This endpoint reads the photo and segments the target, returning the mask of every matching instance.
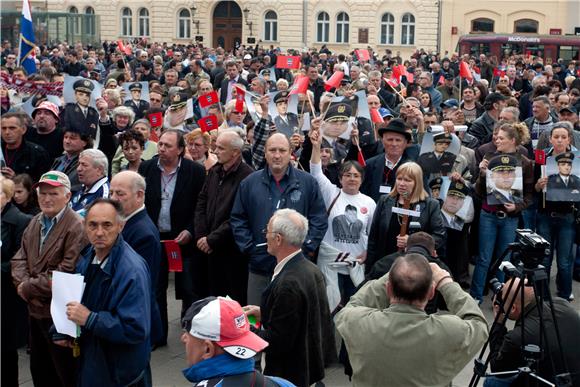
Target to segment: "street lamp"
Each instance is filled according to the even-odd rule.
[[[244,17],[245,15],[246,25],[249,27],[250,31],[250,36],[254,35],[253,34],[252,27],[253,29],[253,22],[248,20],[248,16],[250,12],[250,11],[247,7],[243,9]]]
[[[192,5],[190,9],[191,14],[191,18],[194,25],[195,24],[197,31],[198,36],[199,34],[199,20],[195,20],[194,17],[197,10],[196,6],[194,5]]]

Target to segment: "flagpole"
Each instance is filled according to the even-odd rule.
[[[386,81],[384,82],[398,95],[402,98],[404,104],[405,103],[407,106],[408,102],[406,100],[406,98],[397,90],[384,78],[382,79]]]
[[[459,75],[459,103],[461,103],[462,99],[462,79],[460,73]]]

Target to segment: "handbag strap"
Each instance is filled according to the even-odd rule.
[[[339,192],[333,200],[330,205],[328,209],[327,210],[327,216],[329,215],[333,207],[341,194],[342,190],[339,190]]]

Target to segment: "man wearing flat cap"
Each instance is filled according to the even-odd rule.
[[[75,91],[75,95],[76,103],[68,103],[61,115],[61,122],[64,129],[70,128],[79,133],[88,131],[91,133],[91,137],[95,138],[99,119],[99,115],[96,109],[90,106],[89,106],[91,95],[94,89],[93,83],[87,79],[81,79],[74,82],[73,87]]]
[[[138,82],[134,82],[129,86],[129,90],[131,94],[131,99],[124,102],[124,106],[130,107],[134,111],[135,115],[135,120],[143,118],[149,108],[149,102],[141,99],[142,89],[143,88],[142,84]]]
[[[521,187],[518,191],[514,186],[516,179],[516,169],[518,166],[518,160],[513,155],[500,155],[491,159],[488,166],[489,173],[491,173],[491,180],[494,186],[493,190],[488,195],[488,204],[493,205],[502,205],[510,203],[518,204],[522,202],[523,200],[521,196]]]
[[[417,162],[421,167],[423,171],[424,177],[427,181],[435,177],[442,176],[446,176],[451,173],[456,157],[453,153],[447,151],[452,141],[451,134],[443,132],[442,133],[438,133],[433,136],[433,151],[424,153],[420,156]]]
[[[278,132],[285,134],[287,137],[291,137],[294,133],[298,132],[299,128],[298,116],[294,113],[288,111],[288,105],[289,95],[287,91],[281,91],[274,97],[274,101],[278,115],[274,119],[274,123]]]
[[[574,153],[570,152],[564,152],[555,157],[558,167],[558,173],[549,176],[547,186],[547,200],[554,201],[580,201],[580,178],[572,173],[572,168],[574,157]]]

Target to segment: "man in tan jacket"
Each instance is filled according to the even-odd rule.
[[[418,254],[408,254],[397,259],[387,274],[378,280],[370,281],[354,295],[346,306],[336,317],[336,327],[345,341],[353,371],[353,386],[372,386],[449,386],[453,378],[457,375],[482,347],[488,336],[487,323],[476,302],[454,282],[448,272]],[[426,314],[424,309],[429,299],[433,297],[435,290],[439,291],[448,306],[449,314]]]
[[[58,346],[52,342],[49,330],[53,324],[50,312],[52,271],[59,271],[73,273],[82,248],[86,246],[88,241],[83,231],[82,220],[68,205],[71,196],[70,189],[70,182],[66,174],[58,171],[50,171],[42,175],[37,185],[38,199],[41,212],[32,219],[22,238],[22,246],[12,260],[12,274],[18,294],[27,302],[30,319],[30,365],[34,386],[76,386],[76,364],[71,349]]]

